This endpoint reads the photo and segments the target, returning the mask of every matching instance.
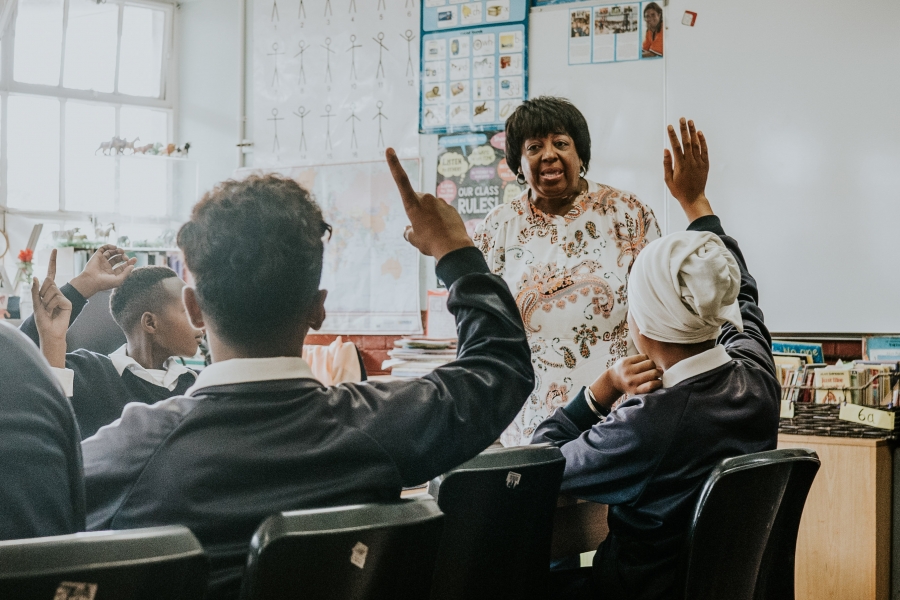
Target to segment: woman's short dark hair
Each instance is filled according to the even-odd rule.
[[[576,151],[584,166],[588,170],[591,153],[591,142],[587,123],[582,113],[570,102],[562,97],[541,96],[526,101],[515,110],[506,121],[506,160],[509,167],[514,173],[518,172],[521,164],[522,147],[526,139],[544,137],[550,134],[567,134],[573,139]]]
[[[232,343],[243,346],[260,344],[277,336],[286,328],[295,328],[310,306],[318,290],[321,277],[325,234],[331,231],[312,195],[293,180],[274,175],[259,176],[253,175],[242,181],[229,180],[219,184],[194,207],[190,220],[180,228],[177,242],[184,254],[186,265],[194,277],[197,299],[201,309],[214,321],[218,333]]]

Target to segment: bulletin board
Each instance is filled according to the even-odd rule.
[[[489,0],[459,4],[454,0],[427,0],[422,13],[420,124],[421,133],[445,133],[463,131],[484,131],[502,129],[507,118],[527,96],[528,74],[527,36],[528,30],[527,0]]]

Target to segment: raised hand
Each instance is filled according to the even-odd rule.
[[[66,339],[72,308],[72,304],[62,293],[55,283],[57,251],[54,249],[51,253],[47,276],[42,285],[35,276],[31,288],[35,322],[40,339],[42,352],[53,367],[65,368]]]
[[[662,386],[661,378],[662,372],[647,355],[640,354],[619,359],[616,363],[601,375],[590,387],[598,403],[608,409],[623,394],[633,395],[650,393]]]
[[[124,250],[112,244],[108,244],[99,248],[92,256],[85,267],[84,271],[69,282],[84,298],[89,298],[99,292],[118,287],[131,272],[137,260],[136,258],[127,259]]]
[[[669,125],[668,130],[672,150],[664,149],[664,179],[672,195],[678,200],[690,222],[700,217],[714,214],[705,195],[705,187],[709,171],[709,162],[707,144],[703,133],[695,129],[694,123],[681,117],[680,122],[681,140],[680,142],[673,126]]]
[[[407,214],[411,223],[406,229],[404,237],[423,254],[431,256],[438,260],[446,254],[457,249],[474,245],[458,212],[446,202],[430,194],[424,194],[415,192],[393,149],[388,148],[385,155],[393,177],[398,188]]]

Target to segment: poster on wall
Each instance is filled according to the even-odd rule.
[[[584,7],[569,9],[568,30],[567,29],[569,65],[631,61],[661,58],[663,54],[663,39],[664,31],[662,7],[656,2],[635,3]]]
[[[420,125],[421,133],[449,133],[459,131],[488,131],[502,129],[506,119],[527,95],[527,58],[528,0],[489,0],[461,3],[457,0],[425,0],[425,6],[422,11]]]
[[[418,127],[417,118],[419,83],[420,17],[419,0],[327,0],[320,2],[305,0],[257,0],[254,4],[253,97],[254,166],[342,163],[382,159],[385,147],[394,147],[402,158],[418,156]]]
[[[474,237],[475,228],[495,206],[511,201],[525,189],[517,184],[515,174],[508,168],[505,158],[505,133],[501,131],[484,131],[486,132],[439,136],[436,196],[453,205],[461,215],[470,236]]]

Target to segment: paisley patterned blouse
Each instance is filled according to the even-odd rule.
[[[634,258],[649,242],[661,236],[654,214],[632,194],[589,181],[588,190],[579,197],[568,214],[563,216],[545,214],[531,204],[527,191],[513,201],[496,207],[476,229],[475,241],[493,272],[504,279],[515,297],[530,342],[532,361],[536,376],[536,387],[518,416],[500,438],[504,446],[528,445],[537,425],[557,407],[565,404],[619,358],[635,352],[628,335],[626,283]]]

